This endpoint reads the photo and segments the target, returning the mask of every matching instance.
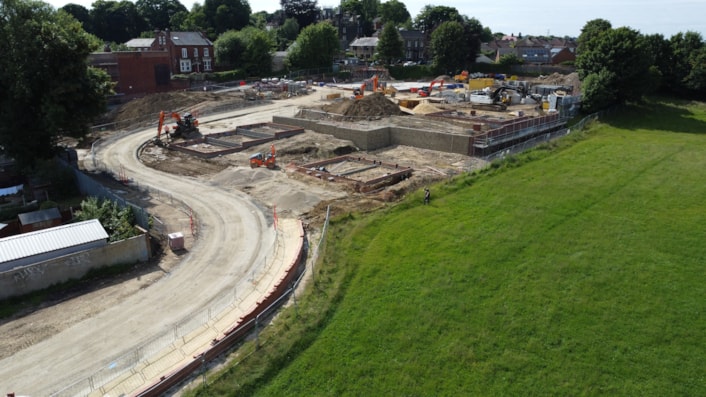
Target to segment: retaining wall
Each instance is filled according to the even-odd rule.
[[[34,291],[43,289],[55,284],[83,277],[90,270],[114,265],[148,261],[150,256],[149,237],[146,233],[141,235],[93,249],[70,254],[57,258],[21,267],[0,273],[0,299],[26,294]]]
[[[394,145],[402,145],[466,155],[469,153],[471,142],[470,136],[461,135],[442,132],[391,126],[383,127],[371,130],[361,130],[310,120],[280,116],[273,116],[273,122],[291,125],[296,125],[320,133],[332,135],[340,139],[351,140],[360,150],[371,151]]]

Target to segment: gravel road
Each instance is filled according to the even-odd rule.
[[[256,273],[273,246],[275,235],[263,210],[245,193],[225,190],[197,179],[163,173],[147,167],[137,161],[136,150],[141,144],[155,135],[153,128],[131,134],[116,136],[102,142],[97,148],[96,162],[114,170],[122,169],[125,174],[140,184],[156,188],[189,205],[197,215],[199,222],[199,236],[180,266],[154,284],[105,310],[15,354],[0,361],[0,389],[1,393],[14,392],[18,395],[46,396],[63,389],[75,382],[84,380],[101,369],[111,365],[111,359],[124,354],[156,336],[170,332],[173,324],[188,318],[228,291],[237,289],[239,295],[257,287],[248,281],[248,275]],[[302,97],[227,114],[212,115],[212,119],[229,119],[238,124],[269,122],[273,114],[293,114],[298,104],[317,99],[313,97]],[[204,117],[202,123],[208,122],[210,117]]]

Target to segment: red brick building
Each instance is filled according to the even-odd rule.
[[[155,30],[155,37],[148,39],[132,39],[125,44],[130,48],[141,52],[148,51],[168,52],[170,61],[169,66],[172,74],[184,74],[210,72],[214,70],[214,51],[213,44],[202,32],[172,32],[168,29],[163,31]]]
[[[116,84],[115,90],[117,100],[124,101],[154,93],[188,88],[190,83],[186,80],[175,80],[171,77],[176,74],[184,74],[208,72],[213,71],[214,61],[213,56],[214,52],[213,43],[200,32],[173,32],[156,30],[154,38],[142,38],[129,40],[126,44],[132,51],[124,51],[92,53],[89,57],[89,62],[94,66],[105,70]]]

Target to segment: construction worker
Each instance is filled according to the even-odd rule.
[[[429,204],[430,200],[430,192],[429,188],[425,188],[424,191],[424,203],[425,205]]]

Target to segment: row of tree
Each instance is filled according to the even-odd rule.
[[[706,45],[702,36],[695,32],[679,33],[668,39],[659,34],[643,35],[637,31],[628,27],[613,28],[609,21],[602,19],[594,19],[585,25],[578,40],[576,67],[582,84],[582,107],[585,111],[590,112],[611,106],[641,99],[645,94],[656,93],[674,95],[678,97],[706,100]]]

